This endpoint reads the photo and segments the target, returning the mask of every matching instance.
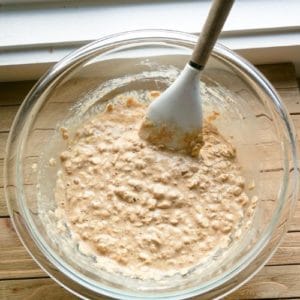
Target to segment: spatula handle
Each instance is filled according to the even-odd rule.
[[[206,63],[216,41],[220,33],[229,13],[234,1],[235,0],[213,0],[213,2],[204,26],[193,52],[191,59],[189,63],[191,66],[199,70],[203,69]]]

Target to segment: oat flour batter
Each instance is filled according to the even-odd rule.
[[[55,195],[59,209],[65,216],[69,226],[95,255],[109,259],[118,265],[120,270],[127,269],[134,276],[147,277],[147,272],[151,270],[168,273],[187,269],[195,265],[219,249],[228,247],[232,239],[236,239],[240,234],[239,229],[246,220],[251,218],[257,197],[250,200],[245,192],[245,183],[236,160],[235,149],[221,136],[213,125],[207,123],[203,130],[203,145],[199,153],[193,157],[182,153],[168,151],[159,145],[151,145],[140,138],[138,133],[140,125],[145,114],[146,106],[132,98],[123,96],[121,100],[107,106],[106,110],[81,126],[73,138],[69,138],[66,130],[62,131],[63,137],[68,140],[67,150],[60,154],[62,168],[58,175]]]

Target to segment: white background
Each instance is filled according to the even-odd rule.
[[[101,1],[78,1],[74,0],[64,1],[53,1],[0,0],[0,65],[0,81],[32,79],[37,78],[52,64],[56,62],[71,51],[91,41],[108,34],[135,29],[156,28],[180,30],[195,33],[200,32],[211,3],[209,0],[187,1],[166,0],[162,1],[131,0]],[[300,0],[237,0],[225,25],[220,41],[230,48],[239,52],[254,63],[294,62],[300,77]]]

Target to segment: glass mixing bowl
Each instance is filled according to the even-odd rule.
[[[205,115],[215,111],[221,113],[216,123],[222,134],[232,141],[237,150],[237,155],[247,181],[254,182],[250,196],[257,196],[258,200],[252,224],[239,240],[234,242],[227,255],[208,266],[205,271],[156,282],[129,278],[99,270],[74,246],[69,244],[67,235],[59,234],[51,222],[55,203],[53,191],[58,166],[51,168],[47,162],[50,157],[56,158],[65,145],[58,137],[59,128],[63,126],[71,129],[77,121],[86,119],[97,111],[100,104],[123,92],[142,89],[163,91],[174,79],[187,61],[196,42],[196,36],[180,32],[157,30],[142,30],[108,36],[79,49],[66,57],[49,70],[38,82],[26,98],[17,114],[10,132],[5,163],[5,191],[10,214],[17,232],[24,245],[39,265],[44,270],[57,282],[73,293],[83,298],[95,299],[103,295],[119,299],[180,299],[201,295],[201,300],[221,297],[231,292],[253,276],[265,263],[275,250],[287,228],[287,222],[296,198],[298,175],[294,129],[286,110],[272,86],[256,68],[235,53],[220,44],[216,45],[201,78],[202,95]]]

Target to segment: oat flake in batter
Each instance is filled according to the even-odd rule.
[[[108,104],[105,111],[100,113],[89,121],[81,125],[72,139],[63,129],[64,136],[68,141],[67,150],[61,153],[61,169],[58,173],[55,195],[58,207],[67,220],[68,226],[94,255],[107,259],[118,266],[120,272],[126,269],[126,274],[144,278],[153,271],[162,275],[189,269],[221,249],[226,249],[233,239],[237,239],[242,225],[252,217],[257,197],[250,199],[245,192],[245,183],[236,160],[235,149],[218,132],[214,126],[207,122],[203,130],[203,146],[198,154],[192,157],[182,153],[168,151],[157,145],[150,145],[139,137],[139,128],[146,111],[146,105],[130,97],[123,96],[112,104]]]

